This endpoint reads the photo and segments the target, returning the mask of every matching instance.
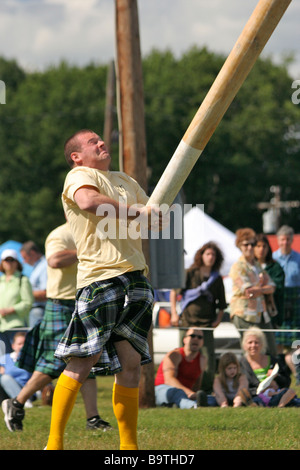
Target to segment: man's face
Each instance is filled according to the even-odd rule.
[[[100,136],[92,132],[87,132],[89,133],[82,134],[77,137],[81,148],[80,152],[73,152],[72,157],[74,161],[77,166],[85,166],[105,171],[109,169],[111,158],[105,145],[103,141]]]
[[[33,265],[35,262],[35,260],[33,256],[32,251],[29,251],[28,253],[25,251],[21,250],[21,255],[23,259],[26,264]]]
[[[188,348],[191,352],[195,352],[199,351],[202,346],[203,348],[203,333],[201,330],[197,329],[189,329],[186,334],[186,335],[184,339],[184,343]]]
[[[282,254],[289,254],[292,248],[293,238],[287,235],[283,235],[278,237],[278,244]]]

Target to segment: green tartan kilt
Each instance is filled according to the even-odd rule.
[[[71,300],[56,300],[48,299],[46,305],[44,316],[41,322],[33,328],[27,333],[25,343],[18,360],[18,367],[22,368],[30,372],[37,371],[41,372],[54,378],[58,377],[64,369],[66,365],[64,361],[55,357],[54,354],[57,347],[71,320],[75,305],[75,301]]]
[[[296,287],[292,288],[287,288],[286,286],[284,294],[284,319],[280,329],[293,330],[300,330],[300,288]],[[295,341],[300,340],[300,332],[289,332],[281,331],[275,333],[277,343],[292,348],[292,343]]]
[[[152,322],[153,290],[147,279],[139,271],[131,272],[103,281],[97,281],[88,286],[81,289],[77,292],[75,309],[71,321],[56,350],[55,356],[68,362],[72,356],[82,358],[94,356],[101,352],[101,357],[91,370],[95,373],[102,375],[119,373],[122,369],[114,342],[127,340],[141,356],[141,365],[146,364],[152,361],[148,346],[147,337]]]

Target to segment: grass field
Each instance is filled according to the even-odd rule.
[[[139,448],[143,450],[299,450],[300,408],[267,409],[269,408],[244,408],[229,408],[224,409],[216,408],[202,408],[194,410],[186,410],[163,408],[140,409],[138,430]],[[102,417],[110,422],[113,427],[111,431],[86,431],[85,426],[85,413],[81,395],[79,395],[67,427],[65,437],[65,450],[110,450],[115,451],[119,449],[119,438],[116,421],[112,410],[111,399],[111,393],[113,378],[109,377],[98,378],[99,391],[98,396],[99,410]],[[0,450],[42,450],[46,445],[49,429],[51,409],[37,401],[32,409],[27,409],[23,432],[10,433],[4,423],[2,409],[0,413]],[[300,387],[296,387],[297,393],[300,397]]]

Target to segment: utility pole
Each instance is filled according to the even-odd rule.
[[[111,61],[108,68],[106,90],[106,101],[104,121],[103,139],[108,149],[109,153],[111,153],[112,140],[113,126],[114,121],[115,99],[115,91],[116,85],[115,68],[114,61]]]
[[[122,166],[123,171],[138,181],[142,188],[147,192],[147,173],[146,140],[144,117],[144,96],[140,42],[137,0],[116,0],[116,32],[117,54],[117,67],[118,99],[119,121],[121,121],[121,147],[123,151]],[[154,388],[154,368],[153,363],[142,367],[140,386],[140,407],[155,407]],[[148,240],[143,240],[143,249],[148,264],[150,263],[149,248]],[[153,357],[152,328],[148,337],[150,352]]]
[[[146,147],[146,141],[144,117],[144,95],[139,30],[137,0],[116,0],[116,27],[117,49],[117,60],[119,89],[119,110],[121,115],[122,123],[123,170],[128,174],[137,180],[144,190],[147,190],[147,170]]]
[[[267,211],[263,213],[263,224],[264,226],[263,231],[266,233],[276,232],[280,227],[280,217],[282,209],[295,208],[300,208],[300,201],[281,201],[281,187],[274,185],[270,187],[270,192],[274,193],[274,197],[268,202],[261,202],[257,204],[257,208],[262,210],[267,208]]]

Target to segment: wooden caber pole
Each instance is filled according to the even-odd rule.
[[[292,0],[260,0],[231,52],[188,128],[153,192],[148,203],[153,204],[171,206],[175,198],[225,113],[253,66],[291,1]]]

